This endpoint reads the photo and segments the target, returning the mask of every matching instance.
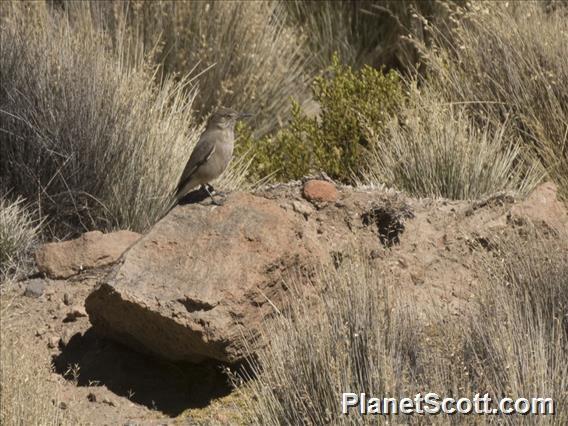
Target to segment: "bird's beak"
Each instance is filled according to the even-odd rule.
[[[249,118],[253,116],[252,114],[248,113],[240,113],[238,117],[238,119],[240,119]]]

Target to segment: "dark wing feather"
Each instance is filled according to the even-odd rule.
[[[215,150],[214,135],[206,132],[200,138],[200,139],[196,145],[182,174],[178,186],[178,191],[182,189],[187,184],[198,169],[207,162]]]

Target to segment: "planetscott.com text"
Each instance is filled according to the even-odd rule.
[[[492,399],[487,393],[482,395],[478,393],[470,397],[454,398],[441,396],[435,393],[419,393],[410,398],[373,397],[363,393],[342,393],[342,414],[378,415],[407,414],[471,414],[486,415],[513,414],[554,415],[555,405],[553,398],[536,397],[528,398],[509,398],[505,397],[497,400]]]

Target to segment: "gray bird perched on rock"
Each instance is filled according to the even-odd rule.
[[[197,186],[202,184],[215,205],[222,205],[213,196],[210,191],[209,183],[219,177],[227,167],[232,157],[234,145],[234,130],[237,120],[251,115],[237,112],[231,109],[222,107],[211,116],[205,129],[191,154],[179,181],[176,197],[178,202]]]

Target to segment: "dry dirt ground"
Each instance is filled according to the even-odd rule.
[[[53,369],[51,373],[54,385],[59,383],[59,398],[69,417],[83,423],[102,424],[194,424],[201,422],[226,423],[227,418],[237,419],[239,414],[230,392],[230,388],[220,366],[215,364],[187,365],[175,365],[141,355],[111,341],[98,338],[92,331],[88,317],[73,315],[74,306],[82,306],[86,297],[106,271],[99,271],[67,280],[48,280],[43,296],[37,297],[25,295],[25,284],[14,285],[2,294],[2,305],[10,304],[8,319],[3,318],[4,325],[9,324],[11,332],[30,337],[23,340],[35,348],[23,347],[16,350],[32,352],[39,356],[38,362],[48,371],[51,363]]]
[[[30,294],[28,280],[3,286],[2,305],[9,306],[9,325],[12,332],[22,335],[38,356],[37,362],[47,371],[53,366],[50,376],[54,386],[60,386],[60,409],[80,423],[107,424],[236,424],[243,420],[241,407],[218,364],[182,365],[161,361],[139,354],[111,341],[100,338],[92,331],[89,321],[82,310],[85,298],[109,270],[86,271],[68,280],[47,280],[42,295]],[[523,226],[510,212],[517,204],[511,196],[501,195],[476,203],[436,200],[403,200],[413,213],[387,244],[378,244],[373,256],[387,267],[408,296],[409,303],[449,307],[457,317],[474,295],[478,283],[473,261],[479,251],[491,250],[493,238],[502,230]],[[345,209],[350,209],[348,195],[333,208],[323,210],[318,220],[346,222]],[[287,202],[298,197],[298,190],[282,187],[258,195]],[[532,205],[541,208],[535,214],[546,218],[550,208],[538,200]],[[375,216],[366,226],[381,226]],[[32,351],[26,347],[20,347],[18,351]]]

